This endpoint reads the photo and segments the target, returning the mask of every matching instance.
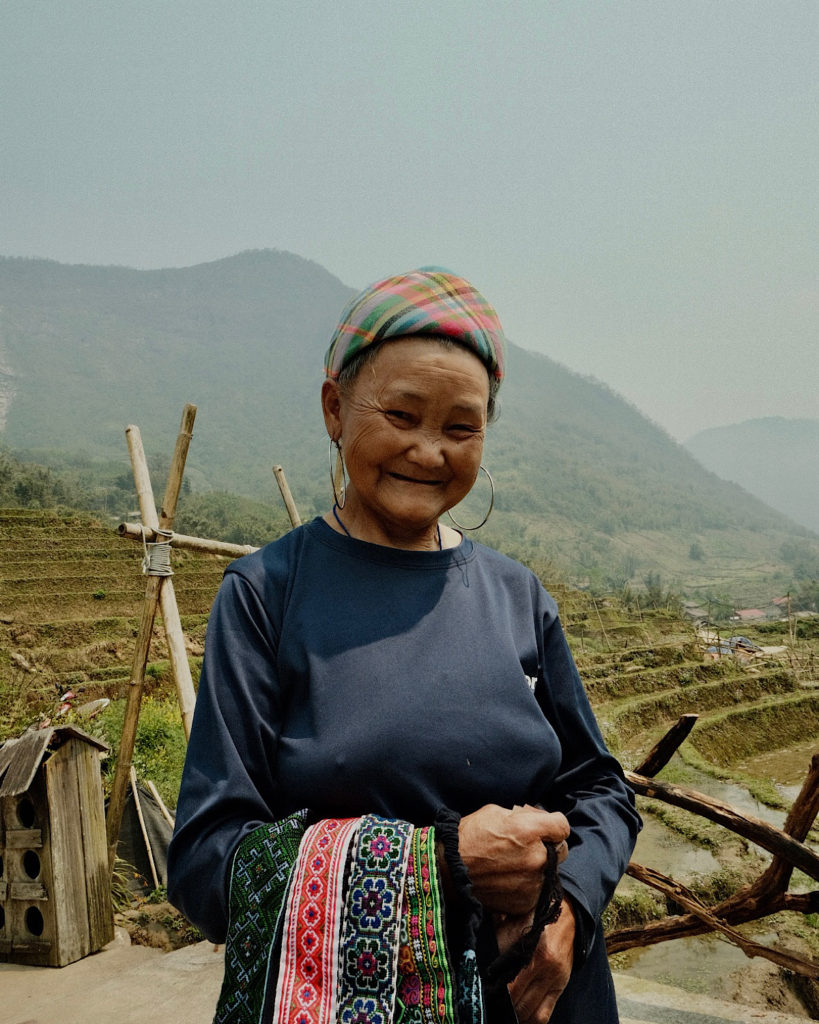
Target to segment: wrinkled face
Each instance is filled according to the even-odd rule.
[[[433,340],[407,339],[385,342],[372,362],[364,365],[350,387],[342,388],[334,380],[325,381],[322,393],[325,422],[331,437],[340,440],[350,482],[344,516],[355,524],[358,538],[384,543],[384,538],[414,540],[435,529],[439,516],[462,500],[472,487],[480,467],[486,425],[489,384],[487,371],[479,359],[465,348],[444,348]]]

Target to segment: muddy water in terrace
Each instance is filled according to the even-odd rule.
[[[718,936],[710,935],[658,944],[625,954],[627,972],[646,978],[717,996],[725,992],[727,981],[734,972],[765,971],[769,969],[761,959],[749,960],[739,949]],[[688,842],[648,815],[634,853],[634,860],[684,882],[697,874],[707,874],[719,869],[719,861],[711,852]],[[737,766],[740,771],[759,778],[769,778],[777,783],[785,798],[790,801],[796,796],[809,767],[811,756],[819,750],[819,739],[813,739],[786,749],[758,756]],[[785,812],[769,808],[755,800],[744,787],[697,773],[686,785],[735,807],[744,813],[781,827],[785,818]],[[757,927],[745,932],[764,944],[771,944],[775,937],[763,919]],[[626,891],[641,884],[627,878],[621,884]],[[758,851],[763,865],[771,858],[763,851]],[[801,888],[799,878],[791,888]]]
[[[812,756],[819,752],[819,739],[813,738],[783,750],[764,753],[744,761],[738,766],[741,771],[756,777],[773,779],[785,798],[791,801],[796,797],[809,768]]]

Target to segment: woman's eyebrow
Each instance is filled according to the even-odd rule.
[[[388,390],[381,396],[381,400],[388,403],[406,401],[423,401],[427,396],[425,391],[417,389],[403,388],[399,390]],[[485,410],[484,406],[479,402],[459,401],[450,406],[450,412],[454,414],[463,413],[482,414]]]

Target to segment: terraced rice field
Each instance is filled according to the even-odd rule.
[[[811,730],[819,736],[819,691],[809,673],[794,671],[793,659],[771,658],[705,660],[702,643],[688,624],[668,612],[631,612],[615,599],[602,599],[552,585],[582,677],[607,739],[629,767],[681,713],[697,712],[701,719],[689,740],[707,760],[725,766],[750,754],[783,746]],[[118,537],[114,530],[79,514],[17,509],[0,510],[0,691],[6,706],[0,708],[0,740],[7,729],[54,713],[60,694],[71,688],[80,700],[123,697],[127,689],[145,585],[141,570],[142,546]],[[174,550],[174,586],[195,679],[201,659],[207,615],[228,559]],[[162,621],[157,616],[147,676],[147,691],[172,692]]]
[[[84,516],[52,511],[0,509],[0,685],[6,701],[24,702],[31,720],[54,713],[59,696],[70,688],[80,701],[105,696],[115,699],[125,695],[130,675],[134,641],[140,620],[145,583],[141,570],[142,550],[139,544],[119,538],[114,530]],[[207,616],[227,560],[188,552],[173,552],[174,584],[188,648],[195,671],[202,653]],[[147,691],[168,684],[167,653],[161,616],[156,619],[147,676]],[[0,726],[11,717],[9,706],[0,709]]]

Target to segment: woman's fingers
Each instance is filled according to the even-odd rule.
[[[520,1024],[545,1024],[549,1021],[557,1001],[568,982],[572,970],[575,927],[574,912],[570,901],[565,899],[560,917],[545,929],[530,964],[524,968],[509,986],[509,992]]]
[[[542,885],[547,853],[544,843],[562,844],[569,835],[569,825],[564,815],[528,806],[517,806],[511,809],[487,805],[461,819],[459,830],[459,848],[478,897],[487,909],[514,914],[526,913],[534,907]],[[559,860],[565,859],[567,850],[558,851]]]

